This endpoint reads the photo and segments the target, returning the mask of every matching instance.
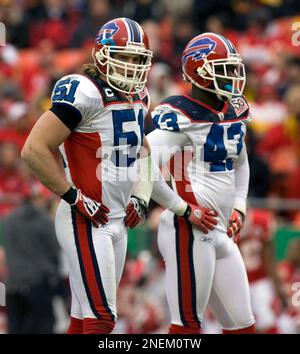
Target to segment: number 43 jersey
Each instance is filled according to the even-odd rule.
[[[65,170],[68,181],[73,185],[81,189],[86,196],[102,202],[110,208],[110,218],[123,217],[125,213],[125,208],[128,202],[134,181],[137,165],[136,161],[138,152],[143,142],[143,122],[148,110],[148,92],[134,96],[129,99],[121,95],[104,81],[87,76],[75,74],[66,76],[56,83],[51,97],[52,103],[51,111],[72,131],[70,135],[60,147],[64,162]]]
[[[182,151],[176,153],[172,158],[169,165],[172,178],[173,187],[184,200],[191,203],[196,203],[216,210],[220,217],[218,229],[227,230],[228,219],[234,207],[240,206],[244,210],[248,188],[249,169],[244,140],[246,129],[246,123],[250,120],[248,103],[244,97],[236,97],[225,103],[221,112],[217,111],[199,101],[187,96],[171,96],[158,105],[152,113],[153,122],[156,128],[186,135],[186,145]],[[243,195],[239,201],[237,181],[235,170],[241,161],[244,165],[246,177],[242,187]]]

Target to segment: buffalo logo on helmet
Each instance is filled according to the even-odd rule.
[[[217,44],[216,42],[207,37],[206,38],[202,38],[192,43],[191,44],[186,50],[183,56],[183,60],[184,64],[187,62],[188,58],[192,57],[193,61],[197,61],[202,59],[209,54],[214,50]]]
[[[106,44],[114,44],[112,37],[118,32],[119,28],[115,22],[109,22],[101,28],[96,39],[96,43],[99,44],[105,45]]]

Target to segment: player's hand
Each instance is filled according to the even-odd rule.
[[[231,238],[233,238],[234,242],[237,242],[239,239],[239,235],[241,228],[242,230],[244,216],[242,213],[235,209],[234,210],[229,219],[229,226],[227,230],[227,235]]]
[[[100,225],[105,225],[108,221],[109,220],[107,215],[110,211],[109,208],[102,204],[83,195],[80,189],[77,189],[77,196],[75,202],[72,204],[70,204],[72,209],[73,209],[84,217],[92,221],[93,224],[97,227],[102,226]]]
[[[189,204],[183,216],[183,217],[187,220],[193,225],[199,228],[203,233],[207,234],[209,231],[214,229],[217,224],[217,220],[215,219],[218,215],[219,214],[215,211],[208,208],[198,206],[198,205]]]
[[[134,196],[131,196],[130,201],[126,209],[126,215],[124,220],[125,224],[125,226],[131,228],[135,228],[139,223],[144,221],[145,219],[146,214],[147,210],[147,207],[146,203],[142,200]]]

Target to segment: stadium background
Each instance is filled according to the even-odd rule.
[[[141,23],[148,35],[154,55],[154,62],[148,81],[152,108],[168,95],[188,93],[189,85],[181,81],[180,56],[185,44],[196,34],[206,31],[220,33],[232,40],[246,63],[247,83],[245,94],[252,106],[252,119],[247,140],[251,173],[249,200],[250,205],[269,209],[276,214],[277,225],[275,234],[276,258],[277,264],[286,258],[291,239],[300,239],[300,91],[300,38],[296,31],[300,26],[300,0],[212,0],[208,1],[192,0],[109,0],[0,0],[0,21],[5,24],[7,45],[0,47],[0,224],[31,194],[53,219],[58,200],[35,182],[20,159],[20,151],[31,128],[39,116],[49,108],[51,90],[55,81],[62,76],[79,70],[82,64],[90,61],[90,54],[96,32],[107,21],[115,17],[129,17]],[[157,247],[156,236],[161,208],[151,204],[151,209],[145,225],[129,232],[128,255],[122,282],[118,293],[119,319],[116,331],[120,333],[162,333],[166,331],[169,318],[164,291],[163,266]],[[56,320],[55,332],[62,333],[67,325],[67,311],[69,304],[67,276],[63,259],[60,254],[56,273],[61,288],[53,294]],[[0,231],[0,281],[5,283],[8,276],[8,261],[3,241],[4,235]],[[0,332],[7,333],[6,308],[0,307]],[[145,123],[146,133],[153,129],[150,114]],[[300,332],[300,316],[294,316],[295,330]],[[22,234],[23,238],[31,235]]]

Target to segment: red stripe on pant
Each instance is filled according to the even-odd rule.
[[[189,244],[191,235],[189,235],[189,226],[186,220],[180,217],[177,217],[178,227],[177,254],[180,258],[176,261],[180,263],[180,274],[177,276],[180,277],[180,286],[177,290],[180,292],[179,296],[181,299],[181,304],[179,301],[179,306],[181,305],[181,312],[184,318],[183,324],[187,327],[199,329],[200,325],[194,317],[198,315],[193,311],[193,300],[196,301],[196,293],[193,292],[192,285],[192,280],[191,276],[192,272],[190,262],[193,262],[189,251]]]
[[[93,303],[97,313],[99,314],[103,320],[111,320],[112,316],[107,310],[103,302],[100,291],[99,287],[98,280],[95,273],[94,265],[89,246],[86,222],[86,219],[81,216],[77,214],[76,217],[76,222],[78,237],[79,246],[83,265],[83,269],[88,289]]]

